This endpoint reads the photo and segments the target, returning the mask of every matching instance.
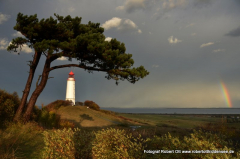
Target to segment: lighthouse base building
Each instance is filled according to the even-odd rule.
[[[66,100],[72,101],[72,106],[76,105],[75,104],[75,84],[74,73],[71,71],[69,74],[67,81],[66,96]]]

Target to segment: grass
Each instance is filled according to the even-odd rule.
[[[61,119],[64,119],[72,121],[76,126],[81,127],[104,127],[117,125],[123,123],[124,123],[127,121],[125,120],[111,114],[107,114],[103,112],[94,110],[86,107],[87,106],[77,106],[71,107],[73,106],[69,106],[65,107],[62,107],[55,112],[61,116]],[[129,121],[126,122],[128,123],[131,124],[137,124],[137,123]]]
[[[153,126],[157,126],[166,125],[180,128],[184,128],[193,129],[200,126],[205,125],[209,123],[220,123],[222,119],[223,118],[219,118],[209,117],[209,115],[169,115],[145,114],[121,114],[121,116],[128,118],[129,118],[138,122],[145,123]],[[240,128],[240,125],[237,123],[230,123],[226,124],[230,127],[232,126]]]
[[[24,124],[19,123],[15,124],[12,124],[8,125],[7,129],[3,130],[0,131],[0,148],[1,146],[0,153],[0,157],[1,159],[14,158],[29,158],[33,159],[35,158],[39,158],[42,150],[44,146],[43,138],[42,134],[43,130],[35,123],[30,123]]]

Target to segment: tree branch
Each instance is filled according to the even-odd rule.
[[[41,76],[40,74],[36,83],[36,89],[38,86],[38,84],[41,77]]]
[[[111,69],[98,69],[93,67],[89,67],[76,64],[67,64],[65,65],[60,65],[52,67],[49,69],[49,72],[55,69],[63,68],[68,67],[76,67],[88,70],[96,71],[100,71],[105,72],[109,71]]]
[[[72,57],[72,56],[68,54],[63,51],[61,52],[59,52],[52,55],[50,59],[51,61],[51,62],[55,60],[60,57],[60,54],[62,54],[62,56],[67,57]]]
[[[47,56],[48,55],[44,52],[41,52],[45,55],[46,58]]]

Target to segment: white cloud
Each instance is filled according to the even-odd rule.
[[[116,7],[117,12],[118,11],[125,10],[129,13],[130,13],[138,9],[145,9],[146,7],[145,2],[147,1],[145,0],[126,0],[124,4],[124,5]]]
[[[149,32],[150,35],[153,33]]]
[[[158,68],[160,66],[158,65],[152,65],[153,68]]]
[[[215,53],[220,52],[224,52],[226,50],[224,49],[217,49],[212,51]]]
[[[113,18],[107,21],[103,24],[102,25],[103,28],[107,30],[112,28],[119,27],[121,23],[122,19],[117,17],[113,17]]]
[[[16,33],[12,34],[12,36],[17,37],[23,37],[23,36],[18,30]]]
[[[178,38],[173,38],[173,36],[170,36],[168,39],[169,43],[171,44],[175,44],[181,42],[183,41],[181,40],[176,39]]]
[[[117,30],[124,31],[130,31],[135,30],[139,33],[143,32],[139,29],[138,28],[138,27],[132,20],[128,19],[122,19],[117,17],[113,17],[113,18],[109,20],[102,24],[102,27],[106,30],[108,30],[112,28],[116,28]]]
[[[191,36],[195,36],[196,34],[197,33],[192,33]]]
[[[69,60],[65,57],[63,56],[59,58],[56,60],[64,61],[65,60]]]
[[[0,24],[1,24],[5,21],[7,21],[10,17],[10,15],[8,15],[0,13]]]
[[[6,50],[8,45],[8,43],[7,39],[0,39],[0,50]]]
[[[132,21],[130,19],[126,19],[123,23],[123,25],[119,27],[126,27],[133,28],[137,28],[136,24]]]
[[[17,52],[20,52],[31,53],[34,51],[32,49],[27,46],[29,45],[23,44],[21,48],[21,51],[20,50],[20,48],[17,49]],[[11,43],[10,41],[8,45],[12,44]]]
[[[208,43],[203,44],[199,47],[201,48],[215,44],[212,42],[210,42]]]
[[[107,37],[106,39],[105,37],[105,41],[111,41],[112,38],[111,37]]]
[[[23,44],[22,49],[21,51],[26,53],[30,53],[34,51],[25,44]]]

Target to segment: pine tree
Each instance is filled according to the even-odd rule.
[[[21,13],[19,13],[17,17],[17,22],[14,29],[20,32],[24,37],[18,37],[13,39],[7,50],[16,52],[16,49],[26,44],[35,51],[33,59],[29,64],[30,68],[29,75],[20,104],[14,119],[17,121],[20,118],[30,90],[35,71],[35,70],[42,55],[46,57],[42,74],[39,78],[36,88],[32,94],[27,106],[26,110],[23,116],[26,122],[28,121],[38,97],[43,90],[49,78],[49,73],[56,69],[68,67],[76,67],[81,68],[89,72],[98,71],[106,72],[106,79],[115,79],[117,85],[119,80],[126,80],[132,83],[134,83],[140,79],[148,75],[150,73],[142,66],[136,68],[133,67],[134,61],[131,54],[125,53],[126,49],[124,44],[112,38],[111,41],[105,41],[104,30],[100,25],[100,23],[92,23],[91,21],[86,24],[81,24],[81,17],[77,17],[73,18],[69,15],[65,17],[54,14],[55,18],[51,17],[46,19],[42,19],[39,21],[36,14],[28,16]],[[51,67],[51,63],[61,57],[66,57],[70,62],[73,58],[79,61],[79,64],[68,64],[55,66]]]

